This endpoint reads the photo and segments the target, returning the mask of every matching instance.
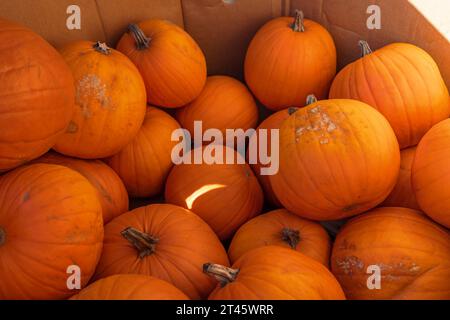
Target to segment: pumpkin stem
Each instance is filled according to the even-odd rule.
[[[233,269],[222,265],[210,263],[205,263],[203,266],[203,272],[213,277],[220,283],[222,287],[231,282],[235,281],[236,278],[240,270],[238,269]]]
[[[295,17],[294,22],[291,27],[292,27],[293,31],[298,32],[305,32],[304,21],[304,16],[303,11],[299,10],[296,10],[295,13]]]
[[[0,227],[0,246],[2,246],[6,241],[6,233],[3,228]]]
[[[292,249],[295,249],[300,241],[300,234],[298,230],[294,230],[289,228],[283,228],[282,231],[282,240],[286,242]]]
[[[288,113],[288,115],[292,115],[294,113],[299,109],[295,107],[289,107],[287,111]]]
[[[105,43],[98,41],[93,45],[93,47],[94,49],[99,52],[103,54],[108,55],[111,53],[111,49]]]
[[[159,241],[159,239],[150,235],[140,231],[132,227],[128,227],[122,231],[121,235],[126,239],[137,249],[139,254],[139,258],[143,258],[154,253],[156,245]]]
[[[306,101],[306,105],[309,105],[314,103],[318,101],[315,95],[313,94],[311,94],[307,96]]]
[[[143,50],[149,48],[149,44],[152,38],[148,38],[142,30],[137,24],[129,24],[128,28],[128,32],[131,33],[136,43],[136,46],[138,50]]]
[[[361,57],[363,57],[371,53],[372,53],[372,51],[367,41],[363,40],[359,40],[359,42],[358,43],[361,49]]]

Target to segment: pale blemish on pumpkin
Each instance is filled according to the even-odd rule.
[[[318,133],[319,144],[328,144],[330,141],[329,135],[339,128],[338,127],[335,122],[331,119],[327,112],[319,105],[315,107],[308,110],[306,115],[302,115],[301,120],[306,124],[302,126],[296,127],[295,132],[295,139],[297,143],[301,136],[309,132],[313,132]]]
[[[336,261],[338,268],[342,270],[344,274],[352,276],[355,272],[359,273],[363,270],[364,266],[364,262],[357,257],[355,256],[347,256],[343,258],[337,258]]]
[[[78,126],[75,122],[71,121],[68,126],[66,132],[69,133],[76,133],[78,130]]]
[[[90,104],[92,103],[92,99],[96,100],[102,107],[107,109],[111,107],[111,99],[108,93],[107,87],[97,75],[93,74],[87,74],[80,79],[77,84],[76,93],[76,103],[81,107],[82,115],[86,118],[92,117],[92,112],[90,108]]]
[[[22,200],[22,202],[25,202],[29,200],[30,198],[30,191],[29,193],[28,191],[24,193]]]

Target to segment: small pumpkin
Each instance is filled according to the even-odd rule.
[[[246,253],[256,248],[264,246],[275,245],[293,249],[327,266],[329,262],[330,248],[330,240],[328,235],[324,228],[319,224],[299,217],[284,209],[278,209],[258,216],[250,220],[241,227],[234,236],[228,249],[228,253],[231,263],[233,263]]]
[[[65,155],[81,158],[90,159],[107,157],[116,153],[128,144],[137,133],[144,119],[146,107],[146,97],[144,83],[138,71],[131,61],[121,53],[108,47],[103,42],[77,41],[64,46],[60,51],[63,57],[70,67],[75,78],[76,94],[76,110],[66,131],[60,138],[53,149]]]
[[[97,268],[95,279],[99,279],[118,274],[139,274],[152,276],[167,281],[182,291],[192,299],[199,299],[207,297],[215,285],[213,280],[202,273],[202,264],[206,261],[219,261],[223,264],[228,265],[228,258],[225,250],[217,237],[207,224],[196,215],[183,208],[168,204],[154,204],[135,209],[116,218],[105,226],[105,239],[101,258]]]
[[[245,131],[251,128],[255,128],[258,121],[258,110],[252,95],[248,90],[246,86],[234,78],[226,76],[211,76],[207,78],[206,84],[201,93],[196,99],[181,109],[177,110],[176,117],[182,127],[188,129],[192,137],[194,134],[194,121],[202,121],[202,130],[217,129],[221,131],[224,137],[226,136],[226,129],[242,129]]]
[[[96,189],[100,203],[102,207],[103,222],[106,224],[115,217],[123,213],[128,211],[129,201],[127,191],[123,183],[117,174],[113,170],[100,160],[85,160],[68,157],[59,154],[55,152],[49,152],[32,162],[35,163],[43,163],[60,165],[65,166],[76,171],[85,177]]]
[[[393,43],[372,52],[367,42],[359,41],[362,48],[362,58],[346,66],[338,73],[330,89],[330,98],[348,98],[362,101],[372,106],[382,113],[390,123],[395,132],[401,149],[416,145],[424,134],[436,123],[450,116],[450,104],[449,93],[437,65],[431,56],[419,47],[405,43]]]
[[[399,175],[396,184],[394,188],[389,195],[382,204],[382,206],[389,207],[404,207],[413,209],[420,210],[419,206],[412,188],[411,177],[411,171],[415,153],[416,151],[416,147],[412,147],[401,150],[400,155],[401,158]]]
[[[93,274],[101,252],[103,236],[103,225],[101,208],[96,191],[86,178],[77,172],[64,166],[48,164],[34,164],[16,169],[0,177],[0,266],[0,299],[64,299],[74,294],[68,287],[69,267],[76,266],[81,270],[81,287],[85,286]]]
[[[263,201],[263,194],[257,179],[243,159],[237,152],[230,148],[220,146],[225,158],[230,154],[234,163],[213,163],[209,164],[204,161],[200,164],[192,163],[185,163],[174,166],[170,173],[166,182],[165,201],[191,210],[202,218],[215,232],[222,241],[231,238],[233,234],[241,225],[261,212]],[[186,158],[192,158],[195,153],[195,149],[187,154]],[[242,163],[237,163],[239,158]]]
[[[133,275],[127,274],[125,275],[116,275],[101,279],[91,284],[82,290],[77,294],[71,297],[70,300],[188,300],[188,297],[177,288],[165,281],[152,277],[144,275]]]
[[[269,177],[273,189],[278,199],[286,209],[300,216],[315,220],[336,220],[358,214],[374,207],[382,202],[395,186],[400,166],[400,151],[394,132],[387,121],[378,111],[366,104],[355,100],[345,99],[336,99],[316,101],[311,97],[312,103],[294,113],[280,126],[280,162],[278,174]]]
[[[70,70],[56,50],[41,37],[25,27],[0,19],[0,55],[1,59],[0,86],[0,173],[21,165],[47,152],[56,142],[66,129],[74,109],[75,94],[74,89],[74,81]]]
[[[128,32],[124,34],[117,45],[117,49],[130,58],[142,74],[147,92],[147,99],[149,104],[163,107],[174,108],[184,106],[196,98],[202,90],[205,84],[207,74],[206,59],[200,48],[191,36],[181,28],[168,21],[155,19],[129,25]]]
[[[450,265],[450,235],[448,231],[431,221],[419,211],[407,208],[385,207],[375,209],[369,212],[351,219],[340,231],[333,246],[331,259],[332,271],[339,281],[348,299],[398,299],[411,300],[434,299],[450,299]],[[378,288],[376,283],[375,272],[380,272],[380,282]]]
[[[343,300],[345,297],[341,287],[329,270],[322,264],[296,251],[278,246],[264,246],[250,251],[237,260],[231,268],[212,263],[204,263],[204,272],[218,279],[219,283],[209,297],[210,300]]]
[[[449,160],[450,158],[450,119],[447,119],[435,125],[427,132],[418,145],[412,168],[412,186],[420,208],[432,219],[450,229],[450,191],[448,185],[450,170]]]
[[[118,153],[104,161],[121,177],[130,195],[134,197],[149,197],[157,195],[163,190],[165,181],[173,164],[171,157],[172,151],[177,142],[171,140],[172,131],[180,129],[180,127],[176,120],[165,112],[153,107],[148,107],[144,121],[142,126],[132,141]]]
[[[275,18],[264,25],[256,34],[252,40],[247,51],[244,68],[245,78],[249,87],[259,101],[271,110],[278,110],[294,106],[299,107],[304,106],[307,95],[313,93],[320,99],[326,99],[330,85],[336,72],[336,49],[332,37],[324,27],[312,20],[304,19],[302,11],[296,11],[296,18],[286,17]]]

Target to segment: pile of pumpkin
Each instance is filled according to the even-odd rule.
[[[250,42],[244,66],[246,85],[228,76],[207,76],[205,57],[193,39],[180,28],[166,21],[152,20],[130,26],[114,50],[101,42],[77,41],[57,51],[32,31],[10,22],[0,20],[0,259],[0,299],[297,299],[450,299],[450,158],[450,96],[434,60],[418,46],[396,42],[371,53],[368,43],[361,41],[362,57],[336,73],[336,51],[332,37],[323,27],[297,13],[296,18],[280,17],[265,24]],[[203,120],[203,129],[250,129],[258,125],[258,108],[253,96],[274,113],[259,124],[259,129],[279,129],[280,159],[278,174],[262,177],[259,169],[266,164],[172,164],[171,154],[176,142],[171,140],[172,132],[181,127],[193,131],[193,121]],[[149,198],[163,194],[165,200],[129,211],[129,198]],[[81,271],[81,290],[70,289],[71,269]],[[369,286],[372,266],[381,270],[381,288]]]

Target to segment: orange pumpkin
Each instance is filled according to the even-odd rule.
[[[74,108],[74,87],[72,74],[57,51],[38,35],[28,29],[5,20],[0,19],[0,54],[1,58],[0,87],[0,173],[18,166],[38,157],[48,151],[56,142],[66,129]]]
[[[86,285],[94,271],[102,249],[103,227],[100,204],[95,189],[82,175],[64,166],[45,164],[34,164],[16,169],[0,178],[0,266],[0,299],[64,299],[74,294],[68,287],[69,278],[72,274],[69,267],[76,266],[81,272],[81,286]]]
[[[128,144],[137,133],[144,119],[146,106],[146,97],[144,84],[138,70],[128,58],[116,50],[107,47],[104,43],[85,41],[77,41],[67,45],[60,50],[63,57],[69,65],[75,78],[76,94],[76,110],[66,131],[60,138],[55,146],[55,150],[66,155],[82,158],[91,159],[111,156],[119,151]]]
[[[390,123],[396,134],[401,149],[416,145],[424,134],[436,123],[450,116],[450,104],[449,93],[436,63],[425,51],[413,45],[404,43],[396,43],[390,44],[372,53],[366,41],[359,41],[362,47],[363,57],[342,69],[335,78],[330,90],[330,98],[349,98],[362,101],[374,107],[384,115]]]
[[[419,206],[416,199],[412,188],[411,179],[411,170],[414,157],[416,151],[416,147],[412,147],[401,150],[400,155],[401,158],[399,175],[397,181],[396,185],[392,191],[382,204],[382,206],[389,207],[404,207],[413,209],[420,210]]]
[[[189,298],[177,288],[165,281],[152,277],[144,275],[117,275],[98,280],[82,290],[77,294],[70,298],[70,300],[188,300]]]
[[[164,107],[173,108],[184,106],[196,98],[202,90],[205,83],[207,74],[206,59],[200,48],[188,33],[176,25],[168,21],[160,20],[149,20],[137,24],[133,24],[128,27],[128,32],[124,34],[117,45],[117,49],[129,57],[137,67],[142,75],[147,91],[147,99],[150,104]]]
[[[274,245],[293,249],[327,266],[329,262],[330,248],[330,240],[328,235],[324,228],[319,224],[299,217],[284,209],[278,209],[256,217],[246,223],[236,232],[228,249],[228,253],[231,263],[233,263],[246,253],[252,250],[263,246]]]
[[[450,229],[450,191],[448,185],[450,170],[450,118],[437,124],[423,137],[418,146],[412,168],[412,183],[414,192],[420,207],[427,215],[437,222]]]
[[[299,107],[304,105],[307,95],[312,93],[322,100],[327,97],[330,85],[336,72],[336,49],[332,38],[326,29],[314,21],[303,18],[303,14],[297,10],[296,18],[282,17],[274,19],[265,24],[257,33],[251,42],[246,55],[244,68],[246,82],[258,100],[268,108],[274,110],[278,110],[294,106]]]
[[[265,246],[250,251],[240,258],[229,268],[217,264],[205,263],[204,268],[205,273],[215,277],[220,283],[208,298],[211,300],[332,300],[340,300],[345,299],[342,289],[337,281],[328,269],[320,263],[296,251],[276,246]]]
[[[102,207],[103,222],[106,224],[115,217],[123,213],[128,211],[129,200],[127,192],[123,183],[115,172],[100,160],[84,160],[68,157],[58,154],[55,152],[50,152],[35,160],[34,163],[43,163],[60,165],[65,166],[76,171],[85,177],[96,189],[100,203]]]
[[[180,129],[179,124],[173,118],[163,111],[153,107],[149,107],[146,114],[143,125],[133,140],[123,149],[118,153],[111,157],[106,159],[106,163],[114,169],[123,181],[130,195],[134,197],[150,197],[159,194],[163,189],[165,181],[169,172],[173,165],[171,157],[172,149],[176,146],[177,142],[171,140],[172,131]]]
[[[279,201],[290,211],[303,217],[315,220],[336,220],[366,211],[382,202],[392,190],[396,182],[400,164],[399,146],[394,133],[388,122],[378,111],[364,103],[348,99],[335,99],[315,102],[295,112],[280,127],[280,162],[278,174],[269,177],[273,189]]]
[[[207,297],[214,287],[214,281],[202,273],[202,264],[206,261],[221,261],[225,266],[229,263],[225,250],[215,234],[204,221],[191,212],[183,208],[167,204],[155,204],[133,210],[118,217],[105,226],[105,236],[103,252],[94,278],[98,279],[117,274],[140,274],[153,276],[171,283],[192,299],[199,299]]]
[[[231,238],[233,234],[241,225],[261,212],[263,201],[263,194],[260,186],[250,167],[244,162],[242,157],[232,149],[227,147],[221,147],[224,155],[231,154],[234,160],[234,164],[226,163],[219,164],[215,163],[209,164],[204,161],[200,164],[182,164],[174,166],[166,181],[165,198],[167,202],[189,209],[201,217],[215,232],[222,241]],[[195,150],[190,152],[185,157],[191,157],[195,154]],[[240,159],[243,163],[239,164],[236,159]]]
[[[350,299],[404,299],[408,300],[435,299],[450,299],[450,264],[450,235],[448,231],[434,223],[418,211],[406,208],[385,207],[375,209],[367,213],[354,218],[343,227],[337,237],[333,247],[331,260],[332,270],[344,289],[346,296]],[[376,271],[381,275],[378,290],[376,280]]]
[[[258,110],[253,97],[245,85],[233,78],[226,76],[211,76],[207,78],[205,87],[199,96],[191,103],[177,111],[176,116],[182,127],[188,129],[192,136],[194,133],[194,121],[202,121],[202,129],[205,130],[214,128],[220,130],[225,138],[226,134],[226,129],[243,129],[244,131],[251,128],[255,128],[258,120]]]

